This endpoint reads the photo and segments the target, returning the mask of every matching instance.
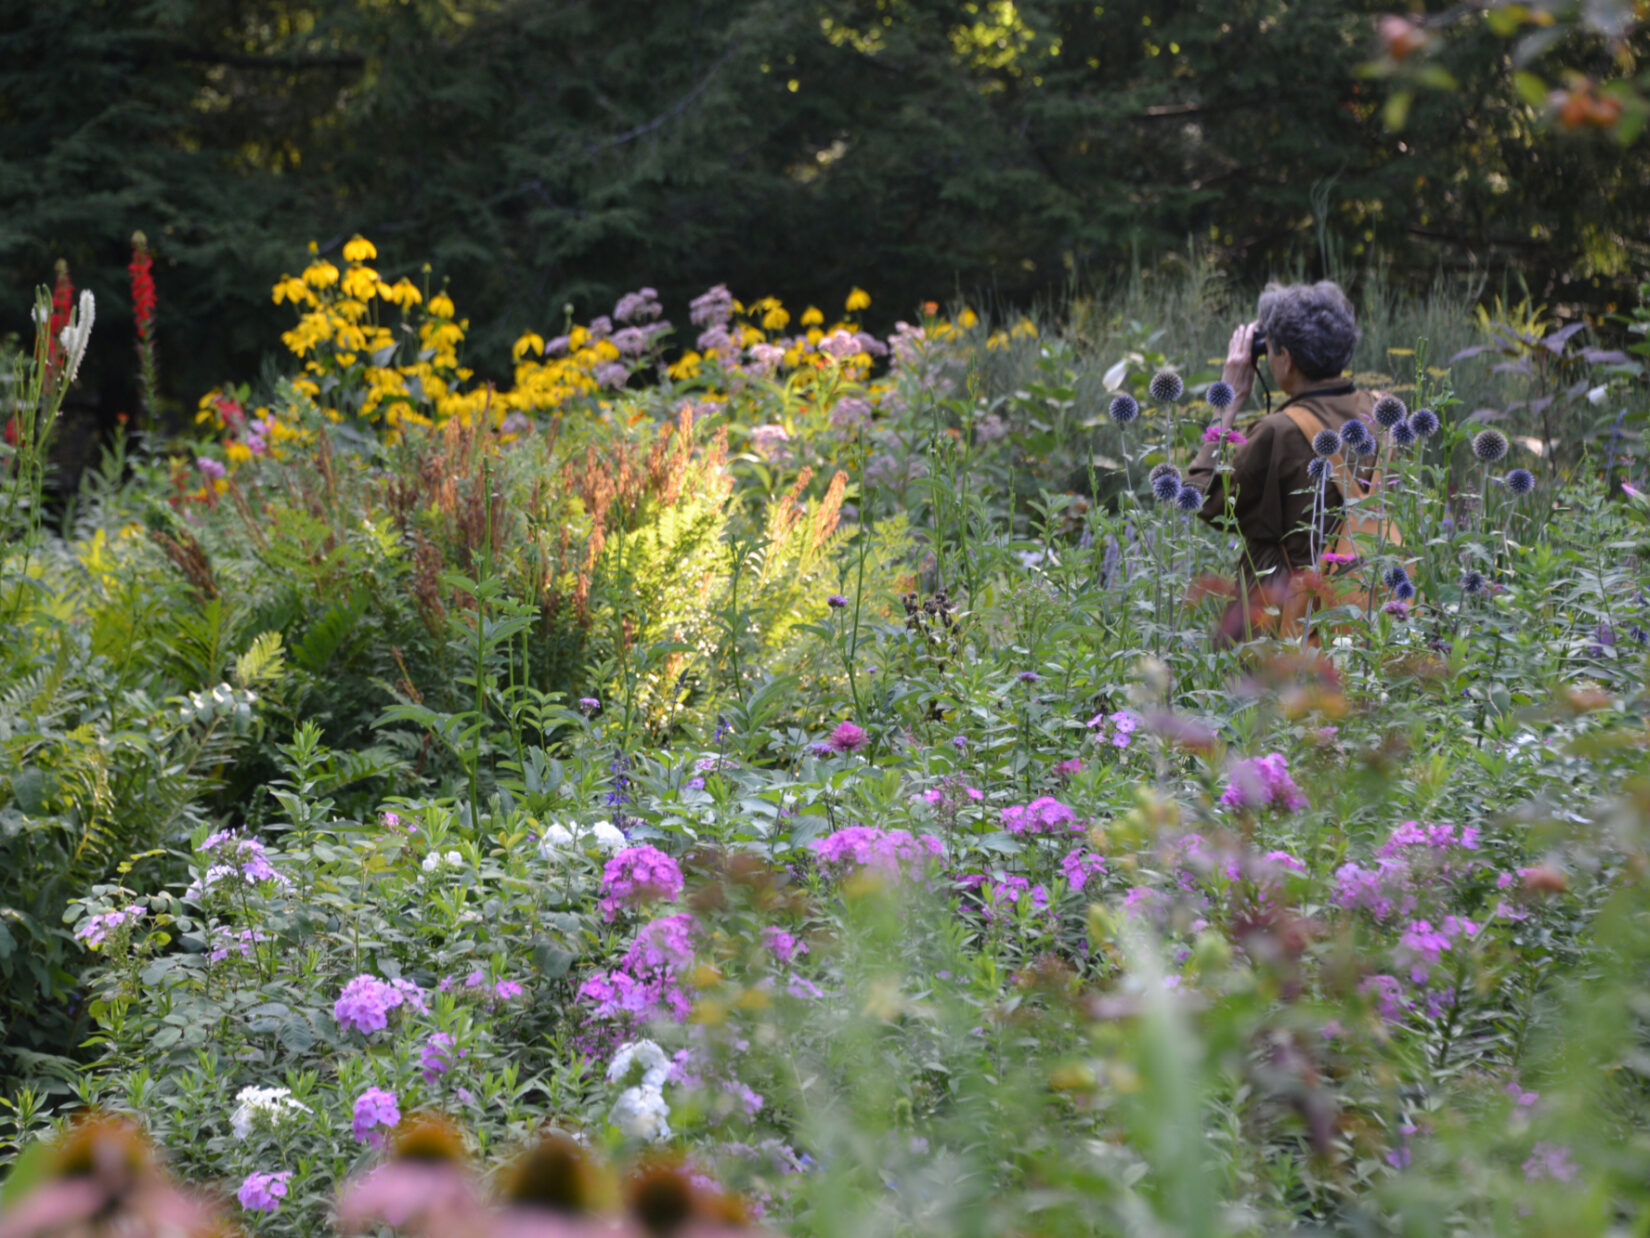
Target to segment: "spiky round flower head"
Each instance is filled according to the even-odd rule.
[[[1179,469],[1171,463],[1163,462],[1153,467],[1149,472],[1148,481],[1154,488],[1161,477],[1168,476],[1173,477],[1178,485],[1180,478]]]
[[[1377,424],[1384,429],[1389,429],[1406,418],[1408,411],[1403,401],[1396,396],[1386,395],[1377,400],[1373,407],[1373,415]]]
[[[1184,381],[1176,372],[1167,369],[1158,372],[1151,381],[1149,389],[1151,397],[1157,402],[1166,404],[1178,402],[1184,394]]]
[[[1317,456],[1322,457],[1333,456],[1341,450],[1342,444],[1341,436],[1335,431],[1327,428],[1318,431],[1312,441],[1312,447]]]
[[[1235,398],[1235,392],[1231,385],[1222,380],[1217,380],[1208,387],[1206,394],[1206,401],[1217,410],[1224,410],[1232,404]]]
[[[1472,441],[1472,452],[1480,460],[1487,463],[1497,462],[1507,455],[1510,445],[1505,434],[1493,428],[1487,428],[1477,433]]]
[[[1482,595],[1486,588],[1486,578],[1482,573],[1476,570],[1468,570],[1463,575],[1460,581],[1460,586],[1464,594],[1470,597],[1476,597]]]
[[[1352,449],[1356,452],[1362,453],[1364,443],[1373,443],[1373,438],[1366,424],[1358,418],[1349,419],[1341,428],[1341,438],[1344,446]]]
[[[1400,601],[1408,601],[1414,598],[1416,593],[1415,587],[1411,581],[1404,579],[1393,586],[1393,592],[1394,598]]]
[[[1322,482],[1332,474],[1333,464],[1329,457],[1316,457],[1308,463],[1307,470],[1308,477],[1314,482]]]
[[[1384,570],[1382,576],[1383,583],[1389,588],[1396,589],[1399,584],[1408,582],[1409,578],[1408,572],[1402,564],[1393,564]]]
[[[1403,419],[1392,426],[1390,432],[1391,440],[1394,446],[1402,448],[1412,446],[1418,438],[1411,419]]]
[[[1440,429],[1440,421],[1436,413],[1429,408],[1422,408],[1414,412],[1409,419],[1412,428],[1419,437],[1429,437]]]
[[[1139,404],[1129,393],[1119,393],[1109,402],[1108,413],[1112,420],[1119,425],[1126,425],[1134,421],[1139,416]]]
[[[1515,468],[1507,473],[1504,480],[1509,491],[1515,495],[1522,496],[1529,494],[1535,487],[1535,478],[1532,472],[1523,468]]]
[[[1177,475],[1167,473],[1156,478],[1152,483],[1153,493],[1158,500],[1164,502],[1171,502],[1177,499],[1181,489],[1181,484]]]
[[[1203,506],[1204,496],[1198,488],[1189,484],[1184,484],[1179,489],[1175,497],[1175,502],[1180,509],[1189,512],[1196,512]]]

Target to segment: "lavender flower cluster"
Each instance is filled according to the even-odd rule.
[[[405,1004],[427,1016],[429,1012],[422,988],[400,977],[387,982],[364,972],[348,982],[334,1004],[334,1017],[343,1030],[354,1029],[366,1034],[386,1029],[389,1012]]]

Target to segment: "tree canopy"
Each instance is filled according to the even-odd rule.
[[[118,324],[131,232],[144,229],[156,252],[163,382],[179,400],[255,365],[286,320],[267,290],[315,242],[327,253],[358,231],[378,241],[387,276],[448,276],[484,369],[519,331],[602,310],[624,289],[651,283],[675,311],[710,284],[829,306],[858,283],[893,317],[923,298],[981,289],[1018,303],[1197,241],[1241,278],[1322,266],[1331,251],[1424,282],[1442,268],[1516,272],[1543,296],[1606,301],[1650,268],[1650,168],[1644,140],[1584,123],[1557,125],[1529,86],[1539,55],[1596,78],[1639,70],[1650,34],[1627,19],[1611,37],[1518,8],[1547,40],[1532,52],[1416,13],[1416,30],[1435,22],[1421,80],[1453,88],[1413,91],[1404,47],[1388,36],[1388,77],[1378,73],[1380,4],[1339,0],[1018,0],[629,0],[336,0],[68,0],[11,8],[0,67],[0,258],[9,327],[22,328],[32,289],[62,256]]]

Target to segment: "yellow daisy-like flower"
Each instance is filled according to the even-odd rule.
[[[866,308],[871,304],[871,299],[868,293],[857,287],[853,287],[846,300],[846,309],[850,314]]]
[[[303,279],[305,283],[316,289],[330,287],[337,284],[341,274],[331,262],[321,259],[311,264],[304,272]]]
[[[1011,329],[1010,338],[1037,338],[1038,334],[1037,329],[1030,319],[1024,317]]]
[[[312,306],[316,303],[314,295],[303,280],[289,275],[283,275],[282,279],[273,286],[272,293],[273,303],[279,305],[284,301]]]
[[[800,324],[804,327],[815,326],[823,324],[824,318],[823,314],[818,308],[810,306],[803,313],[800,319]]]
[[[685,352],[677,361],[668,367],[667,373],[670,378],[677,380],[692,378],[697,374],[702,362],[702,357],[698,352],[690,350]]]
[[[348,262],[357,263],[377,258],[377,251],[373,244],[358,233],[343,247],[343,256]]]
[[[428,310],[437,317],[451,319],[456,311],[453,300],[443,291],[430,298]]]
[[[534,332],[528,331],[521,336],[515,343],[512,349],[512,359],[518,362],[530,351],[540,356],[544,354],[545,342],[541,336]]]
[[[422,303],[423,297],[418,287],[403,277],[386,291],[379,292],[382,298],[404,309]]]
[[[973,310],[965,307],[958,316],[957,322],[960,327],[965,330],[971,329],[978,325],[979,319]]]
[[[239,441],[232,441],[225,444],[224,451],[231,465],[238,466],[250,462],[253,454],[249,446]]]
[[[341,286],[344,295],[364,302],[370,299],[376,294],[379,283],[376,271],[369,267],[356,265],[350,268],[343,276]]]
[[[781,306],[776,304],[774,308],[767,310],[762,319],[762,327],[766,330],[781,330],[790,322],[790,314]]]

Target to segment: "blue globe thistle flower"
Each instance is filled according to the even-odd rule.
[[[1139,404],[1130,394],[1120,393],[1111,400],[1108,409],[1108,414],[1114,422],[1120,425],[1126,425],[1136,420],[1139,414]]]
[[[1468,570],[1463,575],[1460,581],[1460,586],[1464,594],[1470,597],[1476,597],[1482,595],[1486,588],[1486,579],[1482,572],[1475,570]]]
[[[1487,428],[1479,432],[1472,440],[1472,452],[1479,460],[1488,463],[1497,462],[1506,456],[1511,446],[1505,434],[1493,428]]]
[[[1181,490],[1181,484],[1177,475],[1165,474],[1152,481],[1152,488],[1155,496],[1159,501],[1168,502],[1176,500]]]
[[[1333,456],[1341,450],[1342,443],[1341,436],[1334,430],[1326,428],[1317,432],[1312,441],[1313,450],[1319,457],[1326,457]]]
[[[1348,457],[1369,456],[1375,454],[1378,448],[1376,441],[1366,430],[1363,435],[1355,438],[1343,435],[1343,451]]]
[[[1401,564],[1394,564],[1385,569],[1382,576],[1383,582],[1388,588],[1396,589],[1399,584],[1409,582],[1409,576],[1406,568]]]
[[[1418,437],[1413,427],[1412,419],[1404,419],[1393,425],[1390,430],[1391,442],[1398,447],[1408,447],[1414,444]]]
[[[1217,380],[1208,387],[1206,394],[1206,401],[1217,410],[1224,410],[1231,405],[1235,398],[1235,392],[1231,385],[1222,380]]]
[[[1504,480],[1509,491],[1515,495],[1522,496],[1529,494],[1535,488],[1535,477],[1530,470],[1522,468],[1516,468],[1508,472]]]
[[[1408,411],[1404,402],[1396,396],[1386,395],[1377,400],[1373,407],[1373,415],[1377,424],[1384,429],[1389,429],[1407,417]]]
[[[1354,418],[1347,421],[1341,429],[1342,445],[1362,454],[1365,443],[1372,444],[1373,438],[1366,424],[1359,419]]]
[[[1409,419],[1411,425],[1416,434],[1421,437],[1429,437],[1438,432],[1441,424],[1437,414],[1429,408],[1422,408],[1414,412]]]
[[[1204,496],[1198,488],[1189,484],[1181,485],[1175,497],[1175,502],[1180,509],[1189,512],[1197,512],[1203,506]]]
[[[1331,475],[1333,467],[1332,461],[1329,457],[1318,456],[1309,462],[1307,468],[1308,477],[1314,482],[1322,482]]]
[[[1417,592],[1412,582],[1406,579],[1397,583],[1393,588],[1394,599],[1401,601],[1408,601],[1414,598]]]
[[[1161,477],[1172,476],[1178,486],[1180,479],[1180,472],[1174,464],[1167,462],[1163,462],[1153,467],[1148,474],[1148,480],[1154,487]]]
[[[1184,380],[1172,370],[1162,370],[1155,375],[1151,381],[1149,389],[1151,397],[1157,402],[1167,404],[1179,401],[1184,393]]]

